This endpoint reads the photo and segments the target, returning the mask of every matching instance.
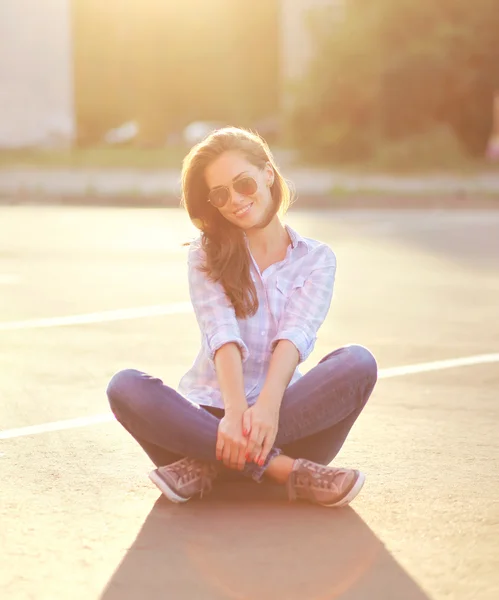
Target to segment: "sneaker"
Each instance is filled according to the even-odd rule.
[[[287,490],[290,501],[301,499],[328,507],[339,507],[349,504],[361,490],[365,480],[365,475],[357,470],[343,469],[325,466],[303,459],[298,459],[294,461],[293,469],[287,481]]]
[[[211,491],[213,481],[218,476],[218,471],[216,465],[187,457],[170,464],[153,470],[148,476],[153,482],[170,501],[177,503],[182,503],[187,501],[195,495],[202,497],[205,491]]]

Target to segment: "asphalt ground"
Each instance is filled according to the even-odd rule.
[[[327,241],[337,254],[338,270],[333,304],[304,372],[332,349],[351,342],[367,345],[377,356],[381,380],[334,464],[361,468],[368,476],[363,492],[349,508],[335,510],[287,502],[280,489],[267,486],[225,484],[203,499],[178,506],[163,499],[147,477],[150,460],[110,416],[105,395],[106,383],[120,368],[135,367],[162,377],[169,384],[175,386],[198,352],[199,332],[189,305],[183,243],[196,233],[181,210],[0,206],[0,598],[15,600],[245,599],[250,600],[498,600],[499,588],[499,211],[380,211],[290,212],[287,221],[304,235]]]

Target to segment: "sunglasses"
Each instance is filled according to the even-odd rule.
[[[232,187],[234,191],[244,196],[250,196],[257,192],[258,185],[255,179],[249,176],[245,176],[233,182]],[[214,207],[219,208],[223,207],[226,204],[230,197],[230,188],[226,186],[220,186],[210,191],[208,195],[208,200]]]

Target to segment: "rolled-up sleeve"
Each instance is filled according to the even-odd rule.
[[[206,273],[202,272],[199,268],[204,264],[204,251],[198,242],[190,246],[188,256],[188,269],[189,291],[192,304],[201,333],[204,347],[209,360],[213,364],[215,353],[224,345],[232,342],[238,345],[244,363],[248,358],[249,351],[241,336],[234,308],[227,297],[221,283],[211,281]]]
[[[278,331],[271,343],[272,352],[280,340],[286,339],[292,342],[298,350],[300,363],[306,360],[314,348],[318,331],[327,316],[332,300],[336,269],[336,258],[332,250],[328,246],[323,246],[319,255],[315,261],[312,270],[304,277],[299,277],[294,284],[289,287],[289,293],[283,313],[278,325]]]

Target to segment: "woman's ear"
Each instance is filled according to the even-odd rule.
[[[274,170],[270,162],[267,162],[266,165],[267,179],[267,183],[268,187],[272,187],[273,183],[274,183],[275,175]]]

